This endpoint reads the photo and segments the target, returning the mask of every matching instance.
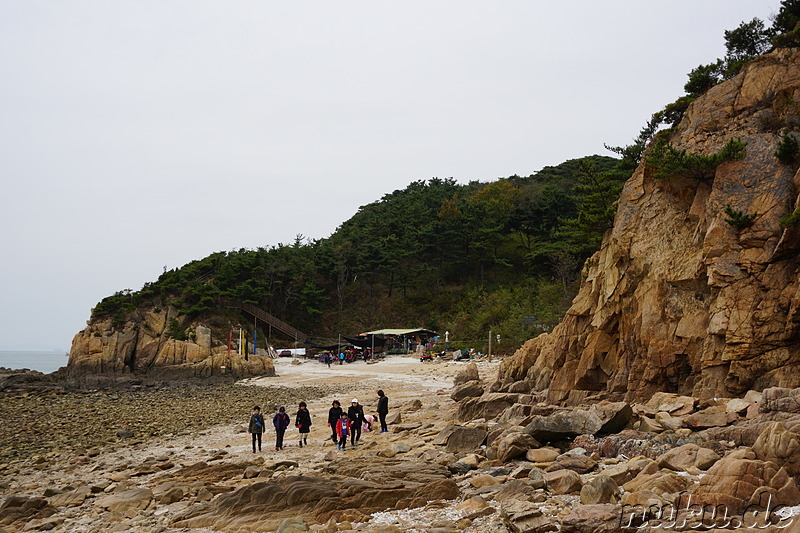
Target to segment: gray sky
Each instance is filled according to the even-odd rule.
[[[529,174],[549,164],[604,151],[603,143],[627,144],[652,113],[678,97],[690,69],[724,55],[723,31],[755,16],[767,19],[780,0],[564,1],[380,1],[338,2],[93,0],[0,0],[0,211],[2,260],[0,264],[0,349],[68,349],[73,335],[84,327],[91,308],[104,296],[157,279],[165,265],[170,269],[217,251],[291,242],[296,234],[324,238],[361,206],[420,178],[453,177],[460,181]]]

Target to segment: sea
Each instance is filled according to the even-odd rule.
[[[55,371],[59,368],[67,365],[68,359],[66,351],[57,351],[0,351],[0,367],[15,369],[25,369],[36,370],[45,373],[50,373]]]

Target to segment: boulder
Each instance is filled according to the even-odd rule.
[[[250,479],[258,477],[261,472],[262,471],[260,467],[252,465],[253,466],[248,466],[245,470],[243,474],[243,479]]]
[[[469,381],[454,388],[454,389],[450,396],[452,400],[458,402],[466,398],[473,397],[479,397],[484,393],[484,389],[480,381]]]
[[[758,460],[751,450],[744,449],[741,453],[732,453],[716,462],[692,491],[694,501],[703,505],[723,506],[733,514],[741,513],[750,505],[765,505],[769,499],[773,507],[779,505],[795,505],[800,499],[800,490],[794,479],[782,468],[771,462]]]
[[[601,474],[593,478],[581,488],[580,495],[580,502],[583,504],[593,504],[616,503],[619,501],[619,487],[611,478]]]
[[[753,446],[753,451],[758,459],[772,462],[785,469],[791,476],[800,477],[800,434],[788,430],[779,422],[773,422],[764,429]]]
[[[531,449],[540,446],[534,437],[525,433],[518,432],[507,435],[501,440],[497,447],[497,459],[502,462],[506,462],[524,455]]]
[[[579,435],[592,435],[598,432],[603,426],[602,420],[592,412],[580,410],[564,410],[545,416],[535,416],[526,427],[524,431],[532,436],[540,442],[553,441],[575,437]]]
[[[657,392],[646,402],[646,406],[656,411],[666,412],[675,417],[683,416],[692,413],[697,402],[696,399],[690,396],[683,396],[673,393]]]
[[[440,499],[449,500],[459,496],[459,489],[445,468],[435,465],[372,457],[357,457],[334,461],[324,467],[325,471],[335,475],[328,478],[308,476],[286,476],[276,480],[251,484],[229,493],[220,495],[210,502],[191,506],[173,518],[171,526],[177,528],[210,528],[223,531],[265,531],[277,529],[285,518],[289,518],[318,523],[327,523],[332,517],[338,521],[366,521],[371,514],[380,511],[420,507],[431,501]]]
[[[113,494],[98,499],[95,503],[98,507],[104,508],[110,511],[122,514],[129,510],[141,510],[146,508],[150,503],[153,498],[153,494],[151,490],[146,488],[136,488],[117,494]]]
[[[574,471],[579,474],[584,474],[593,470],[597,467],[598,463],[589,457],[581,454],[567,453],[559,456],[556,461],[549,465],[545,470],[550,472],[562,469],[566,469]]]
[[[684,426],[694,430],[725,426],[729,424],[725,406],[723,405],[715,405],[686,416],[683,419]]]
[[[582,487],[582,482],[580,476],[572,470],[561,469],[553,472],[545,473],[545,479],[548,490],[556,494],[573,494],[579,492]]]
[[[454,386],[458,387],[458,386],[471,381],[479,381],[480,379],[478,370],[477,366],[474,362],[466,365],[466,367],[457,373],[453,380]]]
[[[387,425],[398,424],[402,422],[401,416],[401,412],[398,410],[394,410],[387,414],[386,421]]]
[[[153,496],[157,503],[167,505],[179,501],[188,495],[190,491],[190,487],[187,484],[179,482],[166,482],[158,485],[153,488]]]
[[[485,393],[479,397],[467,398],[460,402],[457,417],[458,420],[465,421],[480,419],[491,420],[501,414],[504,410],[518,402],[520,394],[506,393]]]
[[[475,476],[469,479],[469,482],[473,487],[478,488],[495,485],[498,485],[502,482],[496,477],[491,475],[485,474],[486,475]]]
[[[601,420],[602,424],[599,433],[609,434],[621,431],[627,426],[633,414],[633,410],[630,404],[623,402],[616,402],[602,401],[591,406],[589,412],[594,414]]]
[[[445,443],[446,451],[452,453],[469,453],[479,448],[485,441],[487,437],[486,430],[478,427],[460,426],[454,426],[448,432]]]
[[[542,502],[547,499],[543,492],[539,490],[521,480],[514,479],[504,483],[501,489],[493,494],[494,501],[502,502],[512,500],[524,500],[534,502]]]
[[[506,387],[507,392],[515,393],[528,394],[531,390],[531,383],[525,380],[521,380],[513,383]]]
[[[558,530],[557,524],[549,517],[544,515],[539,505],[531,502],[515,500],[502,503],[500,511],[500,517],[504,525],[513,533],[544,533]]]
[[[14,496],[13,495],[5,498],[0,506],[0,528],[9,527],[8,531],[19,531],[28,522],[34,520],[47,518],[55,514],[57,510],[54,506],[50,505],[46,499],[42,498],[30,498],[22,496]]]
[[[307,533],[309,530],[308,524],[304,520],[300,519],[292,518],[286,518],[281,521],[275,533]]]
[[[602,470],[602,474],[610,478],[619,485],[623,485],[637,476],[648,464],[653,462],[652,460],[640,457],[641,458],[635,458],[629,461],[610,466]]]
[[[761,410],[765,412],[777,411],[777,412],[800,413],[800,388],[793,389],[780,387],[771,387],[763,390],[763,397],[761,406]]]
[[[554,448],[548,447],[544,447],[540,448],[529,449],[526,453],[526,460],[536,463],[546,463],[555,461],[560,456],[560,451]]]
[[[618,506],[609,504],[590,504],[574,506],[560,521],[560,529],[561,533],[617,533],[621,531],[635,531],[638,529],[633,527],[627,528],[620,522],[620,509]]]
[[[546,486],[545,472],[539,468],[534,467],[529,470],[527,475],[528,479],[528,483],[532,488],[538,489],[545,488]]]
[[[686,471],[693,467],[703,470],[710,468],[721,457],[713,451],[707,448],[702,448],[695,444],[689,443],[679,447],[674,448],[663,454],[656,459],[659,468],[665,468],[675,471]]]
[[[692,483],[689,479],[676,473],[663,470],[658,470],[654,462],[650,466],[644,469],[634,478],[623,485],[625,492],[634,493],[645,491],[652,493],[663,500],[671,500],[673,496],[688,489]]]
[[[91,487],[87,486],[83,486],[76,489],[58,494],[48,499],[50,504],[56,507],[63,507],[78,506],[83,504],[87,497],[91,496]]]

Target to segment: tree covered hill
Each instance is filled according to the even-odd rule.
[[[630,146],[606,147],[622,159],[594,155],[548,167],[527,177],[513,176],[495,181],[460,184],[449,178],[415,182],[365,206],[327,238],[312,241],[299,235],[292,244],[217,253],[165,273],[136,292],[124,291],[105,298],[93,310],[92,319],[111,319],[116,326],[127,322],[138,309],[168,305],[178,308],[181,319],[173,319],[169,335],[184,339],[191,324],[201,322],[224,334],[230,328],[250,322],[228,306],[233,301],[249,302],[320,339],[382,327],[418,326],[451,333],[451,338],[481,349],[490,329],[501,336],[500,350],[508,351],[560,320],[577,288],[578,272],[587,257],[599,248],[604,232],[612,226],[617,202],[623,184],[643,158],[646,148],[661,127],[664,135],[674,132],[692,101],[711,87],[736,75],[748,61],[775,48],[800,46],[800,0],[782,0],[770,27],[757,18],[725,33],[726,57],[690,71],[685,94],[653,115]],[[685,154],[666,145],[661,148],[679,164]],[[784,132],[784,142],[793,141],[790,157],[796,157],[797,143],[793,132]]]
[[[451,178],[416,181],[362,208],[326,239],[312,240],[298,236],[292,244],[217,253],[166,272],[137,292],[124,291],[105,298],[93,310],[92,319],[110,318],[122,325],[136,309],[169,305],[179,308],[182,319],[173,323],[170,334],[181,339],[190,323],[201,322],[221,331],[250,321],[227,307],[233,301],[250,302],[318,338],[335,338],[339,333],[351,334],[379,327],[426,327],[441,331],[449,330],[452,338],[480,346],[489,328],[501,336],[501,345],[510,350],[542,328],[557,322],[574,293],[579,266],[598,246],[603,233],[613,220],[613,204],[629,172],[621,168],[620,161],[609,157],[591,156],[545,168],[527,177],[513,176],[495,181],[460,184]]]

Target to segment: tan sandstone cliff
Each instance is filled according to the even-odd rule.
[[[508,387],[513,381],[526,380],[538,391],[547,390],[552,401],[576,402],[598,391],[640,400],[659,390],[695,395],[728,397],[771,386],[800,387],[800,228],[784,228],[778,221],[798,207],[800,184],[797,167],[780,164],[774,155],[783,128],[800,129],[800,49],[780,49],[748,64],[738,76],[713,88],[693,103],[669,141],[693,153],[712,154],[734,137],[748,142],[746,158],[719,166],[712,186],[690,179],[656,179],[643,162],[626,184],[620,198],[614,227],[606,234],[601,250],[588,260],[580,290],[562,323],[551,332],[531,340],[501,365],[496,388]],[[740,232],[724,221],[726,203],[740,211],[757,214],[754,225]]]
[[[177,340],[168,336],[168,325],[172,319],[181,320],[174,308],[168,307],[162,309],[138,310],[123,324],[114,324],[111,318],[91,321],[86,329],[74,336],[69,356],[68,369],[69,374],[156,374],[179,377],[204,377],[224,375],[239,377],[262,375],[270,376],[275,374],[273,363],[269,357],[257,355],[240,356],[234,355],[228,359],[226,345],[220,340],[212,339],[212,330],[200,324],[191,325],[191,334],[188,340]]]

